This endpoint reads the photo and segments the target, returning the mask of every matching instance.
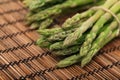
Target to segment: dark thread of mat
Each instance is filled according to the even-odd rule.
[[[116,61],[118,62],[115,62],[110,65],[104,66],[93,70],[83,74],[81,74],[70,79],[68,80],[75,80],[85,78],[91,75],[95,75],[94,74],[99,72],[105,70],[112,68],[115,66],[120,66],[120,61]]]
[[[0,70],[8,68],[10,66],[19,65],[21,63],[26,63],[33,60],[40,58],[44,56],[47,56],[49,53],[49,55],[53,52],[48,51],[47,52],[40,54],[36,55],[38,56],[29,57],[25,59],[22,59],[18,61],[14,61],[7,64],[3,64],[3,66],[1,63],[0,67]],[[108,53],[118,50],[120,50],[120,46],[116,47],[115,47],[105,50],[103,50],[97,53],[99,54],[97,56],[104,53]]]
[[[0,5],[5,4],[7,4],[11,2],[16,2],[20,0],[8,0],[10,1],[6,1],[0,2]]]
[[[19,65],[17,64],[24,63],[28,63],[26,62],[31,61],[38,58],[42,58],[40,57],[45,56],[52,53],[50,52],[44,52],[46,53],[39,54],[36,56],[31,57],[24,59],[17,61],[19,62],[16,61],[8,63],[10,64],[5,64],[0,66],[0,69],[4,69],[9,67],[10,66]],[[15,47],[3,50],[0,51],[2,53],[6,53],[4,52],[8,53],[7,52],[16,50],[28,47],[29,46],[30,46],[35,43],[34,40],[33,42],[25,44],[24,44],[20,46]],[[120,46],[116,46],[118,47],[114,47],[106,50],[102,50],[97,53],[99,53],[98,56],[100,54],[114,52],[112,51],[120,50]],[[23,33],[18,33],[18,34],[22,34]],[[14,37],[16,35],[15,33]],[[26,32],[22,32],[24,33]]]
[[[25,19],[21,19],[13,21],[7,23],[1,24],[0,23],[0,28],[6,26],[15,24],[19,22],[23,22],[24,20]]]
[[[14,61],[7,64],[2,65],[1,63],[0,67],[0,70],[6,69],[10,66],[19,65],[21,63],[26,63],[33,60],[40,58],[44,56],[48,56],[46,55],[51,54],[51,53],[52,52],[49,51],[45,52],[41,54],[39,54],[36,56],[29,57],[25,59],[22,59],[18,61]]]
[[[116,61],[118,62],[115,62],[110,65],[104,66],[100,68],[95,69],[92,71],[90,71],[87,73],[82,74],[78,76],[74,77],[68,80],[75,80],[85,78],[88,76],[92,75],[101,71],[109,69],[114,67],[115,66],[119,66],[120,65],[120,61]],[[47,72],[53,72],[55,70],[60,69],[56,67],[51,67],[40,71],[38,71],[34,73],[29,74],[25,76],[22,76],[18,79],[22,80],[26,80],[24,79],[31,78],[36,76],[40,76],[42,74],[43,75]]]
[[[28,10],[24,7],[21,8],[13,10],[5,11],[6,12],[1,12],[0,15],[7,14],[15,12],[19,12],[24,10]]]
[[[55,67],[49,67],[51,68],[47,68],[43,70],[38,71],[34,73],[29,74],[25,76],[22,76],[18,79],[21,80],[26,80],[28,78],[34,78],[36,76],[41,76],[45,74],[47,72],[51,72],[59,68]]]
[[[44,74],[38,74],[38,75],[41,79],[42,80],[48,80],[47,77],[46,78]],[[20,79],[14,78],[14,80],[27,80],[22,77],[18,78]],[[28,79],[33,80],[34,80],[34,77],[31,77]]]
[[[42,53],[42,54],[39,54],[37,56],[33,56],[33,57],[28,57],[29,58],[23,59],[18,61],[14,61],[7,64],[5,64],[0,66],[0,70],[8,68],[9,66],[19,65],[20,63],[26,63],[35,59],[37,59],[43,57],[44,56],[50,55],[51,53],[50,51],[47,51],[48,52]],[[103,54],[103,53],[110,53],[117,50],[120,50],[120,46],[117,46],[117,47],[116,46],[106,50],[102,50],[98,52],[98,55],[97,56],[101,55],[101,54]],[[11,51],[12,50],[13,51],[13,50],[17,50],[17,48],[22,48],[24,46],[24,48],[27,47],[31,45],[31,43],[29,43],[24,45],[22,47],[21,46],[20,47],[19,46],[14,49],[10,49],[10,50],[9,49],[6,49],[5,51],[8,51],[8,50]],[[33,44],[33,43],[32,43]]]
[[[31,41],[33,42],[30,42],[26,44],[21,45],[16,47],[9,48],[4,50],[0,50],[0,54],[11,52],[15,50],[22,49],[30,46],[36,43],[34,42],[36,41]]]
[[[34,31],[34,29],[27,29],[27,30],[19,32],[13,33],[14,34],[5,35],[0,37],[0,40],[3,40],[8,38],[17,37],[15,36],[20,35]]]

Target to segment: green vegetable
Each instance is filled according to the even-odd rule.
[[[81,61],[82,58],[80,58],[79,54],[74,54],[76,55],[73,55],[62,60],[57,64],[57,67],[61,68],[69,66]]]
[[[40,37],[37,41],[36,44],[41,47],[44,48],[46,48],[52,51],[55,55],[64,57],[64,59],[60,60],[61,61],[57,63],[57,67],[61,68],[65,67],[70,66],[77,63],[81,63],[81,67],[83,67],[90,62],[95,55],[96,55],[99,50],[114,38],[119,35],[119,31],[120,31],[118,26],[119,26],[118,22],[120,18],[120,9],[119,4],[120,6],[120,0],[101,0],[96,3],[97,6],[98,4],[101,6],[91,8],[80,13],[75,14],[73,17],[66,19],[66,20],[61,26],[62,21],[61,21],[59,26],[57,23],[57,29],[54,25],[53,23],[57,16],[62,17],[64,13],[69,12],[66,14],[70,14],[69,9],[77,9],[79,5],[79,7],[83,5],[89,4],[90,6],[93,5],[93,0],[61,0],[63,1],[57,3],[58,0],[41,0],[45,4],[36,3],[33,1],[34,3],[32,3],[28,1],[26,5],[28,5],[29,8],[31,3],[32,4],[34,5],[31,5],[31,9],[29,14],[27,18],[28,23],[30,23],[33,29],[35,28],[39,28],[39,30],[37,30],[40,35]],[[52,23],[54,28],[55,27],[55,28],[47,29]],[[101,7],[109,10],[108,11],[108,12],[101,9],[99,8]],[[113,14],[117,16],[117,18],[113,17],[112,13]],[[50,4],[50,6],[47,6],[47,4]]]
[[[69,34],[75,31],[75,29],[71,29],[71,30],[61,32],[53,35],[49,37],[48,36],[48,41],[52,42],[64,40]]]
[[[46,41],[46,38],[42,36],[41,35],[40,40],[39,38],[36,42],[36,46],[37,45],[44,48],[50,48],[48,47],[52,44],[50,42]]]
[[[64,11],[66,10],[64,9],[72,8],[76,7],[82,5],[80,6],[91,3],[94,1],[92,0],[83,0],[85,1],[81,0],[67,0],[67,1],[61,4],[56,5],[46,9],[37,13],[33,15],[28,17],[27,19],[29,22],[30,23],[34,22],[35,21],[40,21],[52,16],[52,15],[56,15],[60,14]]]
[[[35,11],[36,9],[39,9],[40,10],[41,9],[42,10],[42,9],[45,9],[52,6],[52,5],[58,4],[58,3],[61,3],[67,0],[24,0],[23,3],[28,7],[28,6],[31,11]],[[39,8],[40,8],[40,9]]]
[[[70,55],[78,52],[80,48],[79,46],[73,46],[69,48],[66,48],[62,50],[53,51],[53,53],[59,56],[61,56]]]
[[[112,18],[114,17],[109,13],[105,13],[102,17],[101,15],[101,18],[97,20],[99,21],[95,22],[97,23],[93,25],[95,26],[93,26],[91,31],[87,36],[85,41],[81,48],[80,53],[81,56],[85,56],[87,54],[91,47],[92,42],[93,42],[97,35],[97,32],[103,27],[106,22],[107,22]],[[120,7],[120,1],[118,2],[113,6],[110,8],[110,11],[114,13],[115,15],[120,9],[119,5]]]
[[[118,29],[114,30],[113,32],[110,32],[112,33],[107,36],[107,37],[101,39],[103,40],[99,39],[101,38],[103,34],[101,32],[101,35],[97,38],[96,42],[95,40],[94,42],[91,49],[87,55],[87,56],[84,57],[81,61],[81,67],[83,67],[92,60],[93,56],[105,45],[117,36],[118,36],[119,32],[119,30]],[[100,46],[97,45],[98,43],[99,45]]]
[[[42,29],[36,31],[38,32],[38,33],[45,36],[49,36],[63,31],[63,29],[59,27],[57,28],[50,29],[46,29],[40,30]]]
[[[58,50],[67,48],[72,46],[79,45],[80,45],[84,42],[86,35],[85,33],[78,41],[73,42],[73,44],[68,46],[64,46],[63,43],[63,41],[59,42],[58,42],[51,44],[50,49],[51,50]]]
[[[63,46],[63,42],[61,41],[62,42],[57,42],[51,45],[50,46],[50,50],[53,50],[51,51],[56,50],[60,50],[66,48],[64,47]]]
[[[86,30],[92,27],[95,22],[105,13],[103,10],[98,10],[95,14],[82,24],[76,31],[72,33],[65,39],[64,44],[64,45],[68,45],[73,44],[71,43],[79,39]],[[117,2],[117,0],[107,0],[103,6],[104,7],[109,9],[113,4]]]
[[[40,23],[41,22],[35,22],[31,24],[30,29],[35,29],[39,27]]]
[[[51,25],[53,21],[53,20],[49,18],[45,20],[40,23],[39,28],[40,29],[45,29]]]

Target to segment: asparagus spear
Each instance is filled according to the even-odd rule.
[[[66,48],[62,50],[53,51],[54,54],[61,56],[70,55],[78,52],[80,48],[80,46],[73,46],[69,48]]]
[[[65,9],[71,8],[82,5],[88,4],[94,1],[92,0],[83,0],[85,1],[81,0],[67,0],[67,1],[59,5],[59,4],[49,8],[37,13],[37,14],[34,15],[27,18],[27,20],[31,23],[34,21],[39,21],[47,18],[53,15],[55,15],[59,14]]]
[[[32,23],[30,27],[32,29],[37,29],[37,28],[41,29],[45,29],[52,24],[53,20],[50,18],[47,19],[42,21],[37,21]]]
[[[69,34],[75,31],[75,29],[71,29],[71,30],[61,32],[53,35],[49,37],[48,36],[48,41],[51,42],[61,41],[65,39]]]
[[[31,24],[30,29],[35,29],[39,27],[40,26],[40,22],[35,22]]]
[[[39,29],[45,29],[52,24],[53,20],[50,18],[47,19],[43,21],[41,22],[43,23],[40,23]]]
[[[29,7],[30,10],[34,10],[38,8],[39,7],[43,6],[45,4],[45,0],[32,0],[28,7]],[[28,0],[24,0],[26,1]]]
[[[63,46],[63,41],[59,42],[57,42],[51,45],[50,44],[50,49],[51,51],[56,50],[60,50],[66,48],[64,47]]]
[[[23,0],[23,2],[28,8],[29,6],[33,1],[34,0],[32,0]]]
[[[78,55],[80,54],[76,54],[74,55],[73,55],[62,60],[57,64],[57,67],[61,68],[69,66],[81,61],[82,58]]]
[[[94,13],[96,11],[89,9],[91,10],[88,10],[82,13],[78,13],[71,18],[69,18],[63,23],[62,27],[64,28],[69,27],[80,21],[82,18],[91,17]]]
[[[57,3],[61,3],[67,0],[24,0],[23,3],[28,7],[29,7],[30,10],[33,11],[39,8],[40,9],[44,9],[56,4]]]
[[[86,30],[92,27],[93,24],[105,13],[103,10],[98,10],[94,15],[82,24],[82,26],[81,26],[74,32],[67,37],[64,42],[64,45],[68,45],[73,44],[71,43],[79,39]],[[108,8],[109,8],[119,0],[107,0],[103,6],[103,7]]]
[[[92,60],[93,57],[105,45],[117,36],[119,35],[119,29],[114,30],[113,32],[111,32],[111,34],[109,34],[109,36],[105,37],[105,38],[103,37],[104,34],[102,32],[101,35],[96,39],[96,41],[94,41],[94,43],[93,43],[92,47],[89,53],[87,54],[87,56],[86,56],[81,60],[81,67],[83,67]],[[102,37],[102,40],[101,40],[101,37]],[[101,44],[101,43],[103,43]],[[98,46],[98,45],[100,45]],[[103,38],[104,38],[104,39]]]
[[[85,41],[80,50],[80,54],[81,56],[85,56],[87,54],[91,47],[91,45],[93,41],[96,37],[98,33],[97,33],[100,29],[101,28],[102,28],[104,24],[112,18],[112,15],[109,13],[105,13],[96,23],[93,27],[89,34],[87,36]],[[119,4],[120,6],[120,1],[118,2],[110,9],[112,13],[113,12],[115,15],[120,9]]]
[[[45,40],[47,39],[43,36],[41,36],[40,39],[39,38],[36,42],[36,46],[37,45],[44,48],[50,48],[48,47],[52,44],[49,42]]]
[[[63,29],[59,27],[51,29],[38,30],[37,31],[38,33],[45,36],[49,36],[63,31]]]

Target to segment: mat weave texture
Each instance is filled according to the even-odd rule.
[[[103,49],[101,49],[98,53],[88,65],[81,69],[79,64],[66,68],[62,69],[58,69],[55,67],[54,67],[56,63],[60,60],[58,57],[52,55],[51,52],[48,51],[40,48],[35,45],[34,44],[36,40],[37,40],[39,36],[36,32],[35,30],[32,30],[25,26],[25,24],[24,19],[27,12],[27,10],[22,3],[18,0],[0,0],[0,80],[26,80],[24,79],[31,80],[81,80],[119,80],[120,78],[120,37],[118,37],[105,46]]]

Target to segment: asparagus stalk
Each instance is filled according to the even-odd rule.
[[[91,47],[93,41],[96,37],[98,33],[97,33],[100,29],[101,28],[102,28],[104,24],[112,18],[112,15],[109,13],[105,13],[96,23],[92,28],[92,29],[88,35],[87,36],[85,41],[80,50],[80,54],[81,56],[85,56],[87,54]],[[110,9],[112,13],[113,12],[115,15],[120,9],[119,4],[120,6],[120,1],[118,2]]]
[[[40,22],[35,22],[31,24],[30,29],[35,29],[39,27],[40,26]]]
[[[103,10],[98,10],[95,14],[86,21],[74,32],[67,37],[64,42],[64,45],[68,45],[73,44],[71,43],[79,39],[86,30],[92,27],[93,24],[105,13]],[[119,0],[107,0],[103,6],[103,7],[108,8],[109,8]]]
[[[23,3],[28,7],[29,7],[30,10],[33,11],[39,8],[40,9],[44,9],[56,4],[56,3],[60,3],[66,1],[64,0],[24,0]]]
[[[62,60],[57,64],[57,67],[61,68],[69,66],[74,64],[80,62],[82,58],[78,55],[80,54],[77,54],[73,55]]]
[[[45,29],[52,24],[53,20],[50,18],[47,19],[42,21],[37,21],[32,23],[30,27],[32,29],[37,29],[37,28],[41,29]]]
[[[63,47],[63,41],[59,41],[61,42],[57,42],[51,45],[50,44],[50,49],[51,51],[64,49],[66,47]]]
[[[78,52],[80,48],[80,46],[73,46],[69,48],[66,48],[62,50],[53,51],[53,53],[60,56],[64,56],[73,54]]]
[[[45,29],[51,25],[53,21],[53,19],[49,18],[43,21],[42,22],[41,24],[40,22],[39,29]]]
[[[59,4],[49,8],[37,13],[37,14],[34,15],[27,18],[27,21],[28,19],[29,23],[32,23],[34,21],[39,21],[47,18],[53,15],[56,15],[62,13],[63,10],[66,9],[71,8],[82,5],[88,4],[93,2],[93,0],[83,0],[85,1],[81,0],[67,0],[67,1],[61,4]]]
[[[50,48],[48,47],[52,44],[49,42],[45,40],[47,39],[43,36],[41,36],[40,39],[39,38],[36,42],[36,46],[37,45],[44,48]]]
[[[38,30],[37,31],[38,33],[44,36],[49,36],[63,31],[63,29],[59,27],[51,29]]]
[[[23,0],[23,2],[28,8],[29,6],[33,1],[34,0],[32,0]]]
[[[64,28],[69,27],[80,21],[82,18],[91,17],[94,13],[96,11],[92,10],[88,10],[82,13],[78,13],[71,18],[69,18],[63,23],[62,27]]]
[[[71,29],[71,30],[61,32],[53,35],[49,37],[48,36],[48,41],[51,42],[61,41],[65,39],[69,34],[75,31],[75,29]]]
[[[84,57],[81,61],[81,67],[83,67],[92,60],[93,56],[96,55],[97,52],[105,45],[117,36],[119,35],[119,29],[117,29],[112,32],[111,33],[109,32],[110,33],[107,37],[103,37],[104,33],[99,34],[101,35],[96,39],[96,42],[95,40],[90,51],[87,55],[87,56]],[[101,39],[102,36],[102,41]],[[105,32],[106,32],[106,31],[105,30]],[[101,43],[102,43],[102,44],[101,45]],[[99,46],[98,47],[98,45],[99,45]]]

